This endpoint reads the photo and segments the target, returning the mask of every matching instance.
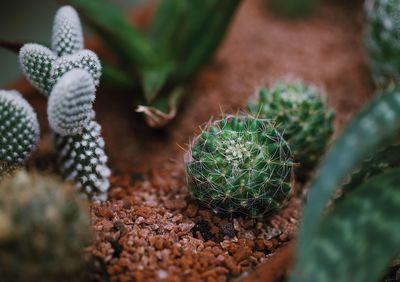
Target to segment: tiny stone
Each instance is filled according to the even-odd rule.
[[[225,236],[229,236],[227,237],[232,238],[236,236],[236,233],[234,227],[232,223],[225,223],[227,224],[222,224],[220,227],[220,232]]]

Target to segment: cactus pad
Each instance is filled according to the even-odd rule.
[[[54,20],[52,38],[52,49],[54,53],[58,56],[69,55],[81,50],[84,48],[84,44],[82,30],[80,20],[78,15],[75,9],[70,6],[62,6],[57,12]]]
[[[290,150],[287,144],[270,121],[246,116],[238,117],[228,116],[223,119],[212,123],[194,140],[187,155],[186,168],[191,181],[190,190],[193,196],[208,206],[216,212],[239,213],[244,213],[254,217],[260,217],[265,216],[279,209],[291,190],[291,176],[292,164]]]
[[[56,57],[51,50],[43,46],[36,44],[25,44],[21,49],[19,55],[19,59],[22,70],[31,84],[43,94],[48,96],[52,88],[53,84],[50,78],[50,74],[53,64],[56,59]]]
[[[333,125],[334,113],[326,108],[325,102],[323,98],[315,87],[308,86],[301,82],[286,83],[278,81],[269,89],[264,88],[259,90],[259,97],[257,101],[249,103],[248,108],[251,113],[261,118],[274,119],[279,129],[290,146],[294,157],[296,161],[300,162],[303,167],[314,167],[324,152],[328,144],[333,131]]]
[[[59,154],[59,160],[61,172],[67,180],[73,181],[78,189],[90,199],[99,200],[103,201],[107,199],[107,191],[110,185],[108,179],[110,171],[106,164],[107,158],[104,152],[104,141],[101,135],[101,126],[92,120],[83,130],[80,134],[69,136],[61,136],[57,134],[55,136],[56,149]]]
[[[31,106],[28,103],[17,91],[8,91],[0,90],[0,175],[4,174],[11,170],[13,167],[22,165],[31,154],[35,147],[39,139],[40,132],[37,117]]]
[[[96,54],[89,50],[82,50],[70,55],[66,55],[59,58],[54,62],[51,72],[51,80],[53,84],[57,82],[60,77],[67,72],[71,70],[76,68],[85,70],[91,74],[94,80],[96,86],[98,86],[100,82],[101,72],[101,64]]]
[[[93,79],[87,71],[79,69],[74,69],[63,75],[55,85],[49,98],[48,105],[48,117],[50,125],[54,132],[64,136],[67,135],[74,135],[82,132],[83,128],[88,125],[95,115],[92,105],[95,99],[95,87]]]

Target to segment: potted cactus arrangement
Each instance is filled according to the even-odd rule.
[[[364,3],[337,3],[313,1],[164,0],[141,4],[137,10],[125,12],[106,0],[67,0],[55,13],[49,42],[35,43],[35,38],[12,43],[10,38],[0,38],[0,46],[13,51],[21,72],[21,79],[0,89],[0,277],[6,281],[330,281],[356,282],[400,280],[399,248],[399,163],[400,89],[398,85],[397,46],[400,10],[397,1],[368,0]],[[265,11],[266,6],[290,16],[308,15],[295,21]]]

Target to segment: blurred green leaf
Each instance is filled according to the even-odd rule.
[[[394,139],[400,133],[400,88],[393,89],[384,91],[376,97],[358,114],[353,119],[332,148],[321,165],[315,179],[311,185],[306,205],[303,214],[303,219],[300,231],[300,237],[297,252],[297,261],[300,262],[306,259],[309,253],[309,248],[313,239],[314,234],[321,221],[322,214],[330,198],[335,190],[341,187],[342,180],[354,170],[356,166],[378,149],[386,145]],[[296,275],[301,273],[301,267],[299,263],[295,268]]]
[[[400,252],[400,238],[399,234],[400,228],[400,168],[395,168],[372,178],[354,191],[351,195],[339,203],[334,209],[320,224],[317,231],[308,238],[310,246],[297,262],[297,267],[291,281],[346,282],[376,282],[382,277],[391,260]]]

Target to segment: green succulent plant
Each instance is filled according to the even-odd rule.
[[[309,86],[300,81],[287,83],[278,80],[270,89],[262,88],[258,91],[259,96],[257,101],[248,102],[248,110],[254,115],[261,118],[272,119],[276,121],[277,127],[283,134],[284,138],[289,144],[296,161],[300,162],[301,166],[305,168],[311,168],[315,166],[323,154],[329,142],[334,129],[333,124],[334,116],[334,112],[327,109],[324,98],[316,87]]]
[[[110,185],[108,179],[110,175],[110,171],[107,165],[107,157],[104,152],[104,141],[101,135],[101,127],[97,122],[91,121],[83,130],[80,134],[68,136],[62,136],[55,133],[55,143],[56,149],[59,153],[58,157],[61,171],[65,179],[69,180],[74,182],[78,190],[89,197],[90,199],[103,201],[107,200],[107,191]]]
[[[392,83],[400,83],[400,6],[397,0],[365,0],[366,21],[365,44],[369,57],[373,78],[378,86],[384,88]]]
[[[318,173],[311,185],[303,215],[296,256],[297,260],[290,281],[294,282],[309,281],[334,282],[373,282],[380,281],[390,263],[400,252],[400,238],[397,231],[400,230],[400,165],[400,147],[398,143],[400,132],[400,90],[397,86],[380,92],[364,109],[356,115],[333,146],[318,169]],[[338,189],[344,190],[344,196],[332,202],[332,197]],[[327,211],[326,208],[329,202],[333,203]],[[343,182],[346,178],[351,180]]]
[[[116,55],[117,61],[105,66],[105,77],[141,95],[137,111],[143,113],[148,124],[153,127],[162,127],[172,120],[176,113],[183,95],[182,86],[196,74],[203,65],[209,61],[222,41],[235,12],[241,1],[237,0],[166,0],[160,1],[149,25],[145,30],[141,31],[134,27],[116,7],[107,0],[68,0],[67,2],[77,8],[87,21]]]
[[[93,108],[96,88],[99,84],[102,70],[101,64],[96,54],[89,50],[84,49],[83,36],[79,16],[71,6],[64,6],[58,10],[54,20],[51,49],[35,44],[25,44],[20,51],[20,59],[21,67],[30,82],[49,99],[47,111],[50,125],[55,133],[55,145],[59,160],[61,173],[69,180],[74,182],[78,190],[91,199],[100,200],[106,200],[109,183],[108,178],[110,171],[106,164],[107,160],[104,150],[104,141],[101,135],[101,126],[94,120],[95,116]]]
[[[0,90],[0,180],[17,167],[22,165],[32,153],[38,143],[40,135],[40,130],[36,114],[32,108],[19,92],[15,91],[10,91]]]
[[[244,213],[254,217],[262,217],[270,214],[278,210],[289,195],[291,190],[292,163],[290,149],[281,135],[270,121],[255,118],[248,116],[228,116],[212,123],[193,140],[187,155],[186,165],[187,173],[190,179],[190,191],[194,198],[207,205],[216,212],[229,213]]]
[[[91,75],[86,71],[82,69],[73,69],[62,76],[55,85],[48,100],[48,115],[49,123],[54,132],[63,136],[80,134],[84,127],[88,125],[95,117],[95,113],[93,109],[93,103],[95,99],[95,83]]]
[[[58,281],[85,281],[85,272],[84,249],[90,242],[92,235],[87,207],[77,198],[73,190],[56,179],[27,173],[21,170],[11,178],[0,184],[0,274],[2,281],[26,282],[31,281],[53,282]]]

